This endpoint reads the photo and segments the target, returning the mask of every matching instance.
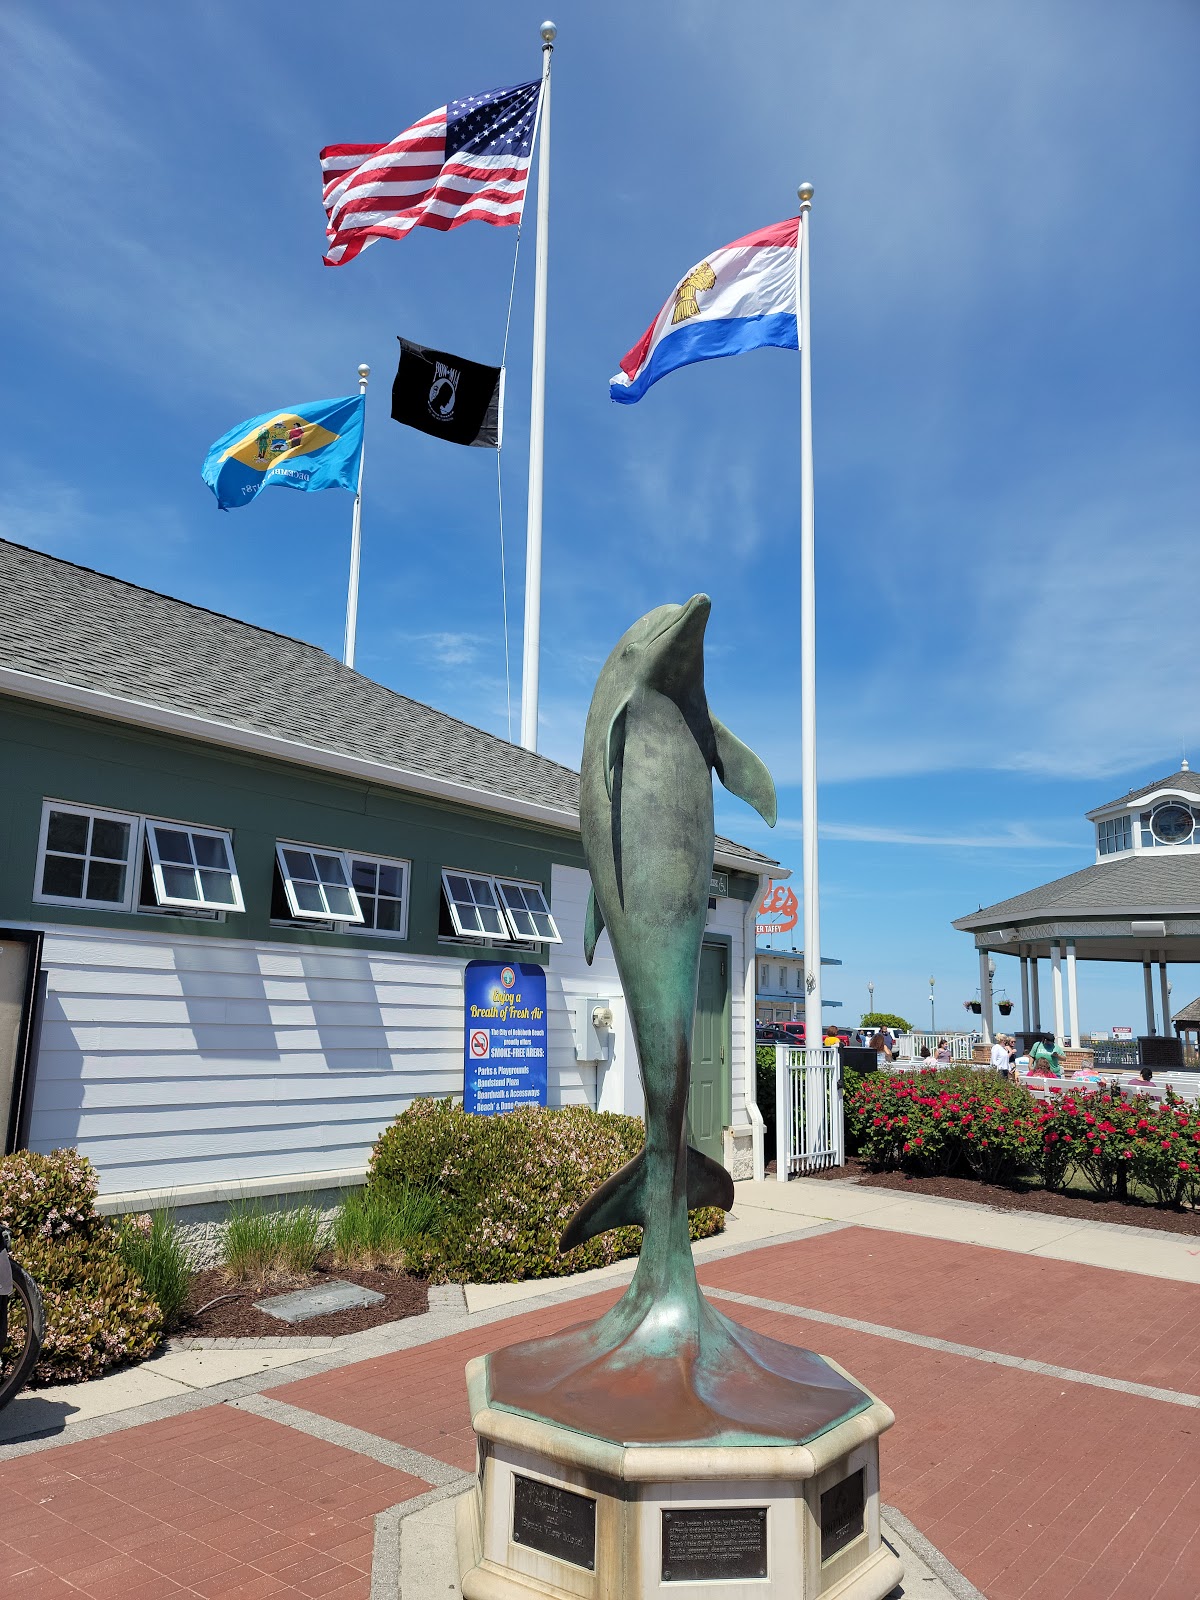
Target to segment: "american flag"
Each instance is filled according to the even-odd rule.
[[[520,223],[527,186],[540,84],[536,81],[455,100],[434,111],[385,145],[330,145],[321,151],[329,247],[323,261],[330,266],[348,262],[378,238],[401,238],[418,225],[446,231],[474,218],[500,226]]]

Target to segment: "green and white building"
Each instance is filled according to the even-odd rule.
[[[539,961],[548,971],[549,1103],[640,1113],[641,1097],[630,1029],[606,936],[590,969],[582,958],[582,928],[589,884],[578,831],[577,773],[374,683],[313,646],[0,540],[0,940],[43,934],[23,1139],[34,1150],[74,1145],[97,1165],[103,1196],[199,1203],[241,1193],[288,1193],[360,1181],[376,1135],[416,1095],[460,1095],[463,1085],[463,966],[474,957]],[[693,1140],[742,1177],[762,1172],[761,1121],[753,1104],[754,910],[775,862],[719,838],[702,967],[693,1074]],[[612,1033],[589,1026],[597,1003],[612,1006]]]

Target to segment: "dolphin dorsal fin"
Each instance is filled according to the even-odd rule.
[[[627,698],[618,707],[610,721],[605,742],[605,779],[608,796],[612,800],[616,772],[623,758],[625,734],[625,714],[629,703]]]
[[[593,886],[589,892],[584,929],[584,951],[586,963],[591,966],[600,935],[605,926],[603,914],[599,907]]]
[[[777,819],[777,799],[774,783],[768,770],[760,758],[725,727],[718,718],[710,715],[716,749],[715,771],[723,786],[731,793],[752,806],[769,826],[774,827]]]

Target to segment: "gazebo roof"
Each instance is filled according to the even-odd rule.
[[[954,921],[952,926],[967,932],[1015,921],[1054,918],[1189,915],[1200,916],[1200,854],[1145,853],[1110,858]]]
[[[1200,997],[1174,1014],[1172,1020],[1173,1024],[1185,1023],[1200,1024]]]
[[[1094,820],[1115,807],[1126,807],[1145,797],[1165,789],[1200,796],[1200,774],[1184,767],[1173,774],[1129,792],[1086,813],[1087,820]]]

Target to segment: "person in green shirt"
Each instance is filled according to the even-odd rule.
[[[1038,1039],[1029,1051],[1030,1063],[1030,1071],[1035,1074],[1059,1078],[1063,1077],[1064,1056],[1058,1045],[1047,1046]]]

